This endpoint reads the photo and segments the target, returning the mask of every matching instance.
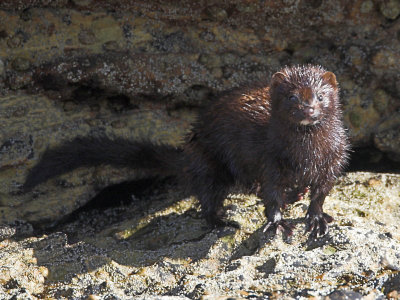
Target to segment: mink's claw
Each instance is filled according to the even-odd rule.
[[[268,222],[265,227],[263,231],[264,232],[271,231],[275,234],[277,234],[279,232],[281,232],[287,237],[291,236],[293,234],[293,230],[295,227],[295,225],[289,223],[285,220],[282,219],[274,222]]]
[[[310,237],[317,238],[315,237],[324,236],[328,231],[328,223],[330,223],[335,219],[329,215],[325,213],[315,214],[311,214],[307,213],[306,218],[306,232],[310,232]]]

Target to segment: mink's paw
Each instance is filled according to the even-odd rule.
[[[326,213],[314,214],[307,213],[306,218],[306,232],[310,232],[310,237],[314,238],[325,235],[328,231],[328,223],[330,223],[335,219]]]
[[[289,223],[285,220],[281,219],[280,220],[273,222],[272,221],[267,223],[263,231],[264,232],[271,231],[275,234],[278,234],[276,233],[281,232],[287,237],[291,236],[293,234],[293,230],[295,227],[295,225]]]

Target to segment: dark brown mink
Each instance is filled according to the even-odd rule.
[[[325,199],[347,162],[349,145],[347,136],[341,120],[342,114],[339,101],[339,88],[334,74],[319,66],[306,65],[286,67],[273,75],[269,83],[258,83],[239,88],[225,94],[207,108],[202,111],[182,147],[176,147],[164,144],[156,144],[146,141],[132,141],[120,138],[96,137],[79,137],[56,148],[47,150],[39,162],[28,174],[24,187],[25,192],[50,178],[73,170],[77,168],[106,164],[118,167],[142,168],[167,175],[177,175],[188,192],[198,198],[203,215],[210,224],[218,226],[228,224],[221,213],[224,200],[231,186],[236,184],[250,189],[256,181],[259,185],[259,195],[263,201],[268,222],[265,229],[276,231],[282,231],[287,235],[292,234],[293,226],[282,218],[281,210],[288,204],[297,201],[309,188],[311,201],[306,216],[306,230],[311,232],[311,236],[325,235],[329,229],[327,224],[334,219],[322,211]]]

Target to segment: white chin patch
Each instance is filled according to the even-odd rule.
[[[313,122],[307,119],[305,119],[301,121],[300,124],[303,125],[309,125],[313,123]]]
[[[303,126],[310,125],[314,125],[318,123],[318,122],[317,120],[313,121],[311,120],[305,119],[301,121],[300,124],[301,125],[305,125]]]

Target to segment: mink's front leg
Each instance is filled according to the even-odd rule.
[[[333,186],[333,182],[325,182],[324,186],[313,188],[311,190],[311,200],[306,216],[306,231],[310,232],[310,237],[316,237],[325,235],[328,231],[328,223],[331,223],[334,219],[329,215],[323,212],[323,204],[326,197]]]
[[[265,206],[265,212],[268,222],[265,228],[264,227],[264,232],[269,231],[274,231],[275,233],[282,232],[287,236],[291,236],[293,233],[294,225],[290,224],[282,218],[281,208],[285,205],[285,198],[284,187],[278,186],[273,186],[269,184],[262,188],[262,198],[264,202]]]

